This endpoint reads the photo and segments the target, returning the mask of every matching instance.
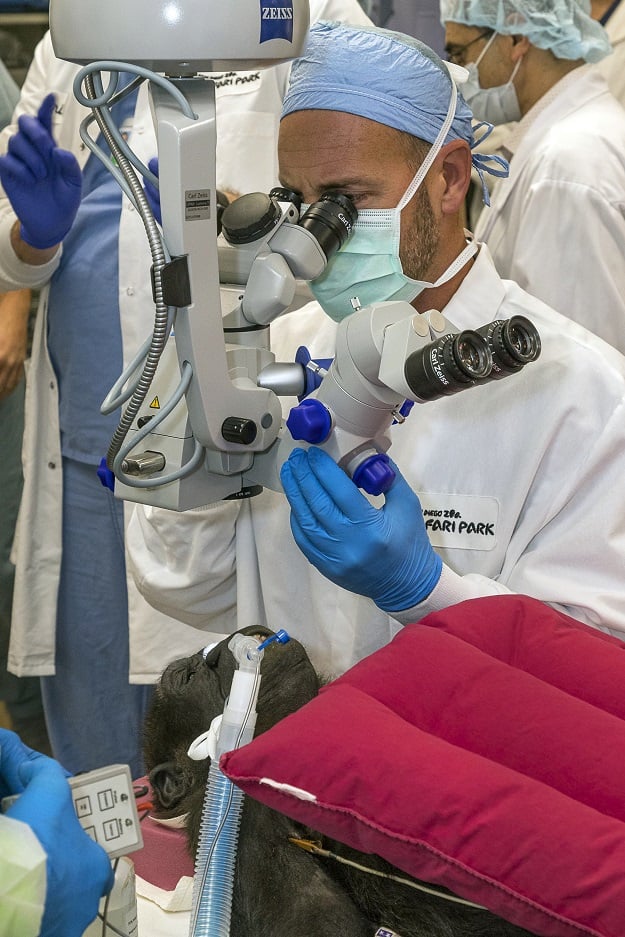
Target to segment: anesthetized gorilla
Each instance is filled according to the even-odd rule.
[[[371,937],[379,926],[396,932],[401,937],[526,937],[529,933],[487,911],[456,904],[399,883],[354,869],[333,859],[311,855],[289,841],[291,836],[319,840],[324,848],[366,866],[408,877],[378,857],[362,854],[310,831],[253,799],[245,797],[238,845],[230,937]],[[186,753],[193,740],[208,729],[213,718],[222,713],[236,666],[226,638],[204,656],[202,652],[170,664],[163,673],[146,720],[144,734],[144,757],[152,786],[155,816],[165,818],[187,814],[188,843],[192,856],[196,853],[209,761],[192,761]],[[292,639],[284,645],[270,644],[262,660],[256,736],[318,695],[320,681],[301,643]],[[258,636],[260,643],[273,633],[265,629],[256,627],[241,629],[242,634]]]

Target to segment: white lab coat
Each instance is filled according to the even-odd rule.
[[[48,282],[59,263],[60,252],[45,266],[35,267],[20,263],[9,244],[9,233],[15,218],[8,201],[0,189],[0,291],[23,286],[42,287],[31,358],[27,365],[26,414],[23,452],[24,488],[14,548],[16,567],[9,669],[18,676],[54,674],[56,611],[61,552],[62,478],[56,378],[46,348]],[[278,182],[276,148],[279,117],[290,68],[287,64],[258,72],[247,72],[217,77],[217,183],[219,188],[240,191],[267,191]],[[129,362],[153,327],[154,315],[149,272],[151,259],[142,223],[128,200],[124,198],[119,231],[119,303],[125,364]],[[14,118],[23,112],[36,113],[44,96],[51,91],[56,94],[57,108],[53,118],[54,135],[59,146],[74,153],[83,167],[90,153],[79,138],[79,126],[88,111],[77,103],[71,89],[78,66],[55,59],[49,32],[37,46]],[[143,622],[165,634],[172,628],[172,622],[146,604],[128,574],[129,612],[132,623],[130,682],[145,683],[156,677],[149,650],[142,636]],[[128,143],[145,163],[157,153],[146,84],[140,90]],[[356,0],[311,0],[311,21],[324,18],[366,25],[371,23]],[[5,151],[9,137],[17,130],[14,123],[0,134],[0,153]],[[177,656],[176,644],[171,641],[168,660]]]
[[[498,271],[576,322],[582,324],[625,353],[625,111],[608,91],[604,77],[591,66],[582,66],[561,79],[523,118],[505,144],[512,152],[509,178],[495,187],[490,208],[483,209],[475,228],[476,238],[487,242]]]
[[[605,77],[613,95],[625,106],[625,0],[621,1],[610,17],[605,27],[610,41],[613,47],[613,52],[595,66]]]
[[[543,348],[540,359],[515,376],[414,408],[404,426],[394,426],[391,454],[421,499],[432,543],[446,563],[440,583],[426,602],[400,617],[405,622],[466,598],[509,592],[530,594],[589,624],[625,633],[625,509],[621,483],[625,467],[625,358],[602,341],[498,276],[485,246],[444,313],[461,330],[520,313],[530,317],[541,333]],[[386,643],[400,626],[365,598],[353,595],[324,579],[299,552],[290,533],[288,504],[282,494],[269,491],[242,504],[226,503],[182,515],[160,509],[137,507],[128,530],[129,552],[141,590],[152,603],[187,622],[165,637],[185,655],[203,645],[202,630],[213,630],[213,613],[221,623],[229,601],[232,628],[258,623],[284,629],[303,642],[315,666],[328,676],[340,672]],[[279,360],[291,360],[298,345],[306,344],[315,358],[331,356],[336,326],[311,304],[272,323],[272,345]],[[166,654],[154,632],[152,647],[156,670]],[[191,641],[189,626],[198,630]]]

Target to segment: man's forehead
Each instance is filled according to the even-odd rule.
[[[445,48],[448,52],[450,46],[460,46],[465,44],[484,32],[484,27],[475,26],[451,22],[445,23]]]
[[[284,160],[284,166],[308,163],[331,163],[335,161],[355,158],[362,163],[372,156],[379,156],[390,147],[393,151],[398,145],[402,135],[392,128],[369,119],[345,112],[325,110],[302,110],[289,115],[281,121],[278,142],[278,152],[281,169]]]

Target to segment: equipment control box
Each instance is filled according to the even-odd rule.
[[[129,765],[110,765],[68,778],[77,817],[81,825],[90,837],[101,845],[111,858],[128,855],[144,846]],[[0,807],[5,812],[13,802],[19,798],[19,794],[3,798]]]

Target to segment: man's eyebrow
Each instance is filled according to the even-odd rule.
[[[361,188],[368,185],[361,175],[354,178],[334,180],[324,182],[318,186],[318,190],[321,194],[332,193],[340,193],[355,188]],[[289,185],[288,181],[281,181],[283,186],[294,191],[299,191],[293,186]]]
[[[322,187],[323,191],[337,191],[363,185],[363,180],[362,176],[352,178],[335,180],[330,182],[326,182]]]

